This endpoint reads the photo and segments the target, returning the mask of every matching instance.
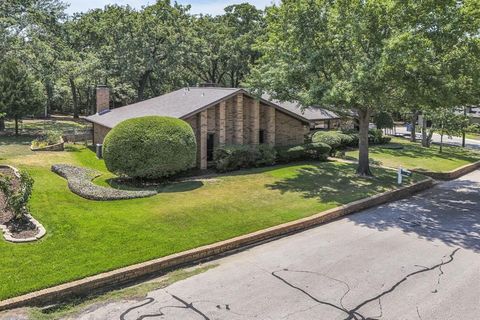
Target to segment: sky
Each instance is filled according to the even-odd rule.
[[[261,9],[274,3],[278,3],[280,0],[204,0],[177,0],[178,3],[184,5],[190,4],[191,8],[190,12],[194,14],[200,14],[198,13],[217,15],[223,13],[223,9],[229,5],[247,2],[252,4]],[[136,8],[140,8],[142,6],[152,4],[156,2],[155,0],[65,0],[71,6],[66,10],[70,14],[77,12],[84,12],[90,9],[101,8],[108,4],[129,5]],[[171,0],[173,4],[174,0]]]

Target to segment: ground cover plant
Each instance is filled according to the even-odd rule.
[[[31,222],[28,216],[29,214],[29,201],[32,193],[34,181],[27,171],[16,172],[12,167],[0,167],[0,224],[5,225],[13,238],[28,238],[35,235],[37,232],[37,228],[35,224]]]
[[[44,133],[44,134],[37,138],[33,140],[31,144],[32,148],[41,148],[57,144],[62,142],[62,132],[60,131],[53,130],[49,130]]]
[[[57,153],[53,152],[35,153],[20,138],[18,146],[10,137],[2,148],[13,149],[17,152],[4,151],[2,163],[9,163],[21,169],[27,169],[36,181],[30,204],[31,212],[47,229],[47,236],[34,244],[18,245],[0,241],[2,256],[0,263],[0,300],[38,289],[91,275],[223,240],[314,214],[330,208],[397,187],[394,172],[375,168],[376,178],[364,179],[356,177],[354,165],[334,162],[308,162],[238,171],[202,181],[188,181],[162,186],[158,195],[149,198],[101,202],[84,199],[69,191],[66,180],[50,171],[52,164],[65,163],[97,170],[104,174],[93,182],[104,186],[114,176],[107,171],[103,161],[96,159],[94,151],[84,146],[67,144],[65,152]]]
[[[370,157],[377,163],[390,167],[396,168],[400,166],[405,168],[412,169],[435,172],[445,172],[453,170],[467,164],[480,160],[480,153],[471,150],[453,146],[444,146],[442,154],[439,151],[439,146],[435,144],[428,148],[422,147],[420,143],[412,143],[405,139],[397,138],[393,138],[391,144],[383,146],[372,146],[370,150]],[[358,155],[358,150],[353,150],[346,153],[346,158],[357,159]]]
[[[100,186],[92,182],[95,178],[102,175],[102,173],[95,170],[64,164],[56,164],[52,166],[52,171],[67,179],[69,189],[76,194],[86,199],[103,201],[112,200],[120,200],[147,197],[157,194],[155,190],[123,190],[110,187]]]

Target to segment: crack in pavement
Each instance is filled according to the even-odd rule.
[[[202,312],[198,309],[193,306],[193,303],[188,303],[182,299],[175,295],[171,294],[172,297],[183,304],[184,304],[186,309],[189,309],[193,311],[203,317],[204,320],[210,320],[210,318],[208,317]]]
[[[416,306],[416,309],[418,317],[420,320],[423,320],[420,314],[418,306]]]
[[[156,299],[150,297],[146,299],[146,302],[141,304],[137,306],[132,307],[128,309],[120,315],[120,320],[126,320],[126,315],[130,313],[132,311],[140,308],[150,304],[154,302],[155,300]],[[151,314],[143,315],[139,317],[136,318],[136,320],[142,320],[146,318],[159,316],[163,316],[164,315],[161,311],[159,314]]]
[[[275,271],[270,274],[290,287],[302,293],[317,303],[331,307],[346,314],[348,316],[343,320],[372,320],[375,318],[366,317],[359,313],[360,309],[370,303],[378,300],[381,310],[380,318],[383,314],[383,308],[381,304],[380,299],[396,290],[399,286],[413,276],[438,269],[440,270],[439,277],[444,274],[441,267],[454,261],[454,256],[461,248],[457,248],[451,252],[447,261],[442,258],[441,262],[435,265],[418,270],[410,273],[394,284],[388,289],[369,299],[365,300],[352,309],[348,310],[342,305],[339,306],[329,302],[320,300],[304,289],[291,283],[287,280],[279,275],[277,274],[283,271],[288,272],[291,270],[286,269]],[[304,271],[300,271],[307,273],[314,273],[316,272]],[[290,272],[300,272],[294,270]],[[338,281],[343,282],[337,279],[335,279]],[[439,280],[437,280],[438,284]]]
[[[183,306],[165,306],[158,309],[159,313],[151,314],[147,314],[141,315],[134,320],[142,320],[147,318],[160,317],[166,315],[161,311],[164,309],[170,308],[187,309],[192,311],[201,316],[205,320],[211,320],[206,315],[197,308],[193,306],[193,302],[189,303],[177,296],[167,292],[172,298],[183,304]],[[128,309],[120,315],[120,320],[126,320],[126,316],[132,311],[143,307],[155,302],[155,299],[151,297],[148,297],[145,302],[139,305],[132,307]]]

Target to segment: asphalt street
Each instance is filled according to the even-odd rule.
[[[91,306],[73,319],[118,319],[122,320],[163,319],[201,320],[212,319],[292,319],[412,319],[467,320],[480,318],[480,170],[457,180],[440,184],[428,191],[406,199],[351,215],[313,229],[258,246],[213,262],[218,266],[206,272],[176,283],[166,288],[150,292],[144,300],[125,300]]]
[[[462,138],[460,137],[450,136],[444,135],[443,139],[443,143],[457,146],[462,146]],[[473,149],[480,150],[480,140],[470,139],[465,139],[465,147]],[[408,132],[404,126],[400,127],[396,127],[396,133],[399,134],[410,134],[410,132]],[[441,139],[440,135],[436,133],[434,133],[432,137],[432,141],[436,143],[440,143]],[[421,133],[417,132],[416,136],[417,136],[418,141],[421,141],[422,137]]]

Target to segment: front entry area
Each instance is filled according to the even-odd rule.
[[[214,144],[215,134],[213,133],[208,133],[207,138],[207,160],[208,162],[213,161]]]

